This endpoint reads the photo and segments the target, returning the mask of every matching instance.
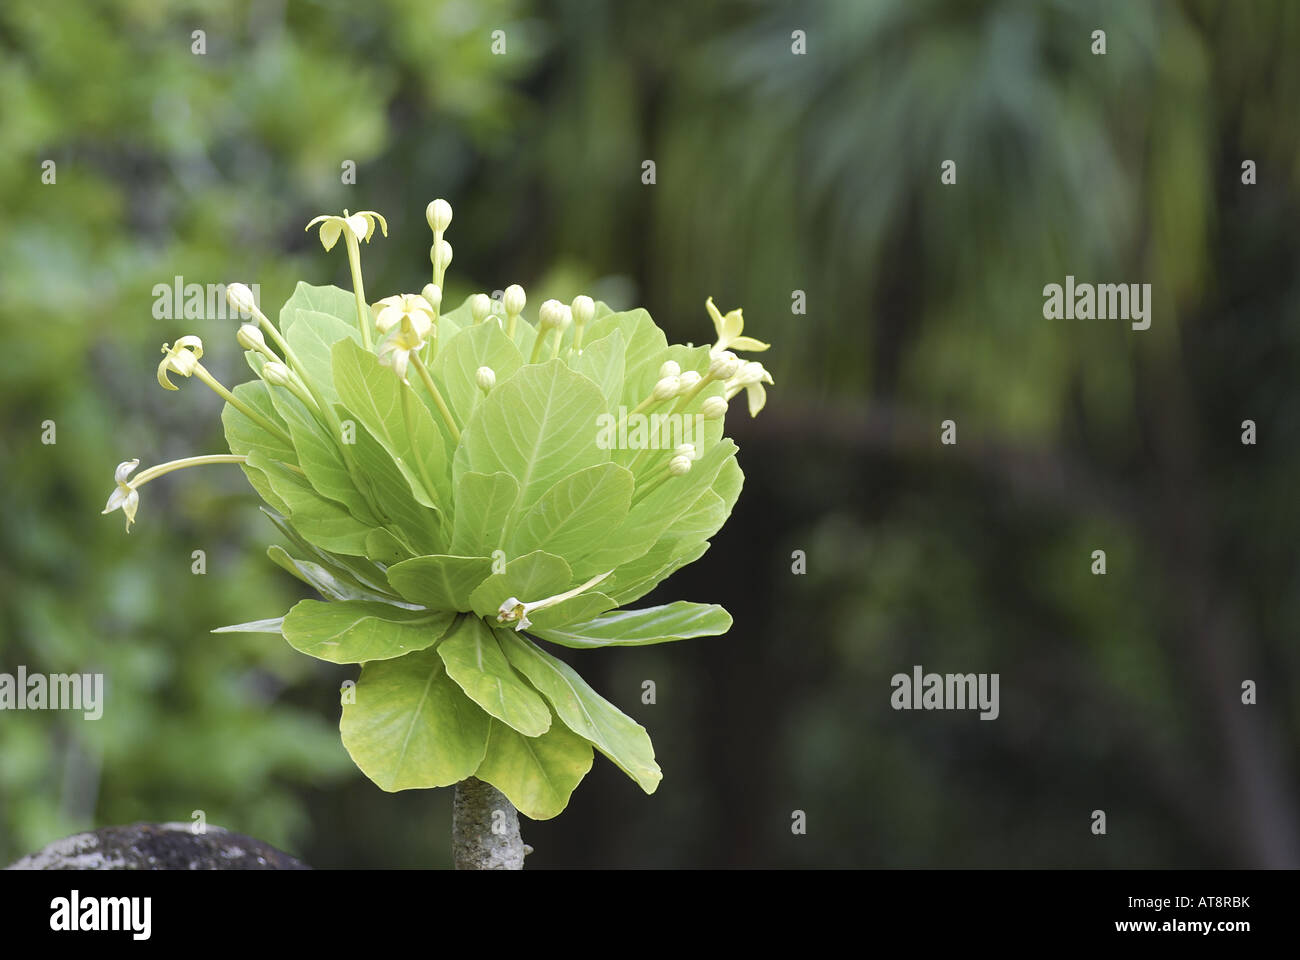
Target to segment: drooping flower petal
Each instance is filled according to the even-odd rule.
[[[106,515],[118,509],[122,510],[126,519],[126,529],[128,533],[135,519],[139,501],[138,492],[126,480],[139,463],[138,458],[118,464],[115,473],[116,488],[110,495],[102,514]]]

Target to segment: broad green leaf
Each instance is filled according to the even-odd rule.
[[[271,545],[266,552],[272,561],[325,596],[335,600],[357,600],[387,603],[414,609],[415,605],[403,602],[394,595],[374,591],[342,577],[318,563],[295,558],[278,545]]]
[[[729,518],[743,486],[744,476],[736,458],[732,457],[725,460],[713,484],[713,490],[720,496],[724,503],[726,514]]]
[[[605,398],[606,410],[617,416],[622,394],[626,343],[621,330],[615,328],[611,333],[593,342],[588,338],[582,352],[573,360],[572,369],[595,382]]]
[[[470,472],[460,477],[456,487],[455,513],[451,543],[451,549],[454,554],[468,556],[490,556],[498,549],[504,550],[503,537],[518,496],[518,485],[509,474],[501,472],[486,474]]]
[[[546,734],[531,738],[523,736],[501,722],[492,720],[486,754],[475,776],[500,790],[522,814],[534,820],[551,819],[564,810],[573,791],[591,768],[594,757],[591,744],[559,723],[554,723]]]
[[[577,471],[609,460],[609,452],[596,446],[597,418],[604,409],[604,399],[593,381],[568,369],[561,360],[542,364],[525,366],[506,382],[495,386],[464,431],[454,464],[457,480],[467,472],[487,473],[504,472],[514,476],[520,487],[516,513],[526,511],[557,481]]]
[[[293,293],[281,309],[279,317],[279,329],[286,339],[299,319],[306,314],[323,314],[344,322],[350,322],[355,332],[356,324],[355,294],[333,285],[317,286],[300,281],[296,286]],[[360,340],[360,332],[356,331],[355,336]]]
[[[636,781],[646,793],[653,793],[663,776],[655,760],[653,747],[645,729],[600,696],[568,665],[541,650],[532,642],[511,631],[498,631],[502,645],[511,663],[548,699],[563,722],[575,733],[585,738]]]
[[[427,407],[413,395],[411,386],[402,382],[393,370],[381,366],[376,357],[348,339],[335,344],[333,352],[333,378],[341,402],[366,428],[390,455],[408,482],[416,500],[425,506],[440,507],[451,503],[451,491],[447,478],[443,437]]]
[[[667,341],[662,331],[654,323],[647,311],[640,309],[604,315],[594,320],[588,328],[586,338],[593,343],[615,330],[620,330],[626,343],[624,380],[621,403],[631,410],[650,393],[667,350]]]
[[[466,328],[473,325],[473,317],[471,307],[472,294],[467,296],[460,305],[449,311],[440,313],[438,323],[438,344],[448,343],[457,333]]]
[[[725,634],[732,624],[732,617],[719,605],[678,601],[670,604],[637,610],[618,610],[603,614],[587,622],[549,630],[533,628],[532,632],[546,640],[573,648],[649,645],[683,639]]]
[[[527,555],[509,561],[502,573],[491,575],[472,591],[469,599],[471,607],[476,614],[494,622],[502,603],[512,596],[523,602],[532,602],[560,593],[574,586],[572,573],[567,563],[560,557],[541,551],[535,551]]]
[[[726,459],[735,455],[736,446],[730,439],[724,439],[698,460],[694,461],[689,472],[681,477],[671,477],[632,507],[623,523],[609,534],[588,559],[591,564],[601,569],[616,568],[646,554],[683,513],[690,509],[703,493],[711,488]]]
[[[368,557],[346,556],[324,550],[309,542],[294,530],[285,517],[263,506],[262,511],[295,548],[305,554],[316,558],[316,562],[337,579],[351,584],[356,587],[380,593],[388,593],[389,586],[381,568]]]
[[[298,457],[298,462],[311,486],[321,495],[335,501],[364,523],[374,526],[376,518],[365,497],[354,482],[340,451],[341,439],[332,438],[325,427],[320,424],[301,402],[284,388],[271,387],[272,399],[288,426]]]
[[[603,583],[595,588],[551,606],[539,609],[530,614],[531,625],[527,630],[537,635],[539,631],[566,627],[569,624],[586,622],[618,605],[613,598],[597,590]]]
[[[456,617],[452,611],[409,610],[384,603],[351,600],[327,602],[304,599],[294,606],[284,620],[283,635],[290,645],[305,654],[334,663],[359,663],[396,658],[431,646],[443,636]]]
[[[365,426],[357,426],[355,443],[350,447],[358,472],[368,486],[371,500],[381,522],[416,555],[438,552],[446,548],[439,510],[420,504],[410,486],[391,456]]]
[[[354,295],[333,286],[317,287],[300,282],[280,313],[280,328],[296,359],[304,369],[304,377],[309,378],[323,402],[335,404],[339,399],[332,376],[332,346],[340,340],[348,339],[359,345],[362,337],[357,322]]]
[[[387,574],[389,582],[402,597],[430,608],[463,611],[470,610],[469,599],[471,592],[492,573],[492,562],[490,558],[437,555],[425,555],[406,560],[389,567]]]
[[[317,494],[304,477],[282,464],[269,459],[256,450],[248,454],[250,464],[264,473],[277,497],[283,501],[289,511],[288,519],[297,532],[305,539],[325,550],[356,556],[368,556],[364,541],[372,528],[359,521],[340,505]]]
[[[470,698],[492,716],[527,737],[536,737],[546,732],[551,726],[551,713],[543,698],[517,675],[503,653],[493,630],[476,617],[461,617],[457,625],[437,648],[449,675]]]
[[[284,617],[279,617],[248,622],[216,628],[209,632],[215,633],[246,632],[281,634]]]
[[[700,559],[709,548],[710,543],[686,544],[671,540],[667,560],[646,571],[638,570],[639,566],[644,563],[644,558],[632,562],[619,570],[606,589],[619,606],[634,602],[648,593],[675,571]],[[656,551],[656,556],[666,555],[661,551]]]
[[[725,502],[710,488],[702,492],[693,505],[675,520],[672,529],[673,536],[682,541],[703,541],[712,536],[724,523],[728,514]]]
[[[542,550],[567,558],[576,578],[584,580],[600,572],[582,559],[619,527],[627,515],[633,490],[633,474],[610,462],[580,470],[556,482],[518,521],[514,527],[507,554],[519,555],[535,550]]]
[[[225,403],[221,416],[226,440],[231,452],[238,455],[247,455],[256,450],[273,459],[297,464],[297,455],[293,447],[267,431],[229,403]],[[237,385],[232,393],[244,403],[268,419],[283,426],[283,421],[271,402],[266,384],[261,380]],[[263,500],[282,513],[287,515],[288,507],[275,493],[264,471],[245,463],[242,468],[254,489]]]
[[[490,719],[447,675],[441,659],[435,650],[424,650],[393,660],[375,661],[364,665],[355,692],[355,703],[344,704],[340,726],[343,744],[358,767],[381,788],[391,792],[407,789],[449,786],[474,774],[485,756]]]
[[[365,539],[366,549],[366,555],[373,560],[385,565],[393,565],[410,558],[412,555],[408,547],[401,543],[389,530],[381,528],[372,529]]]
[[[485,397],[476,382],[476,372],[482,366],[493,368],[497,384],[501,384],[518,370],[524,361],[519,351],[494,320],[490,318],[483,323],[471,325],[441,344],[435,364],[436,379],[442,384],[445,400],[462,429],[469,421],[474,411]]]

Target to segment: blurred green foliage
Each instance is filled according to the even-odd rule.
[[[424,203],[443,195],[455,204],[451,301],[521,281],[532,301],[586,291],[619,307],[644,303],[673,340],[705,339],[704,297],[746,309],[746,332],[774,344],[769,409],[753,424],[734,410],[747,489],[711,553],[668,583],[665,595],[722,601],[737,617],[726,639],[574,661],[613,700],[636,703],[644,678],[657,681],[658,702],[628,711],[652,731],[666,780],[649,799],[600,762],[564,817],[524,828],[538,864],[771,865],[1297,865],[1300,582],[1299,286],[1300,142],[1300,8],[1286,2],[1033,3],[1026,0],[680,4],[583,2],[41,3],[10,0],[0,11],[0,325],[1,448],[10,508],[0,514],[0,670],[104,670],[110,698],[102,721],[27,714],[0,715],[0,861],[84,825],[207,817],[287,847],[320,866],[446,863],[447,793],[385,795],[358,779],[337,743],[337,684],[349,676],[254,635],[209,636],[209,627],[282,612],[295,589],[261,554],[272,533],[234,469],[149,485],[134,532],[98,515],[119,459],[156,460],[218,448],[217,400],[191,384],[165,395],[152,379],[159,343],[188,332],[203,336],[218,376],[241,378],[229,320],[154,321],[151,288],[167,281],[260,283],[263,304],[276,310],[297,279],[347,284],[343,257],[323,255],[300,225],[346,206],[384,212],[392,229],[362,252],[372,293],[417,290],[429,278]],[[891,711],[889,677],[918,663],[932,670],[1001,672],[1001,718]],[[1156,298],[1149,332],[1115,321],[1044,321],[1041,288],[1068,275],[1101,282],[1152,282]],[[939,420],[959,422],[958,446],[939,447]],[[1107,809],[1109,837],[1090,836],[1088,815]],[[1240,705],[1242,680],[1260,683],[1259,705]],[[191,550],[208,550],[208,574],[190,574]],[[39,184],[43,159],[58,162],[58,185]],[[1088,573],[1095,548],[1108,551],[1107,576]],[[790,834],[792,810],[808,811],[808,835]],[[1258,422],[1259,444],[1239,443],[1245,418]],[[191,54],[191,30],[207,30],[207,55]],[[807,551],[808,574],[790,574],[792,550]],[[57,422],[58,444],[38,442],[44,419]],[[807,292],[807,316],[790,314],[793,290]],[[938,182],[945,159],[957,161],[957,185]],[[340,184],[343,161],[358,163],[357,186]],[[807,55],[790,53],[794,29],[807,31]],[[1244,159],[1258,164],[1258,185],[1241,184]],[[1097,28],[1107,30],[1107,55],[1090,52]],[[656,160],[656,184],[641,184],[643,160]]]

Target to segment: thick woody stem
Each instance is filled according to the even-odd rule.
[[[454,791],[452,830],[452,851],[454,868],[458,870],[522,870],[525,855],[532,850],[521,839],[517,811],[502,793],[487,783],[472,777],[457,784]]]

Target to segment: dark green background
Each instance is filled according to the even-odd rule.
[[[728,419],[748,481],[735,513],[706,556],[647,598],[722,601],[736,616],[731,635],[656,648],[573,653],[588,680],[650,729],[666,779],[650,798],[602,758],[557,821],[524,825],[537,865],[1136,866],[1296,866],[1300,478],[1300,243],[1300,5],[1284,2],[894,2],[677,4],[431,0],[191,3],[7,0],[0,9],[0,606],[0,671],[104,671],[110,691],[101,721],[54,713],[0,714],[0,863],[85,826],[192,816],[262,837],[320,866],[446,866],[451,791],[383,794],[354,769],[337,739],[338,684],[356,671],[313,662],[269,635],[209,635],[212,626],[281,614],[301,592],[263,554],[274,533],[236,469],[197,471],[149,485],[133,532],[100,513],[117,463],[220,451],[219,401],[194,381],[165,394],[153,378],[161,342],[197,333],[219,378],[244,379],[230,320],[155,321],[155,283],[255,281],[272,313],[299,280],[348,285],[345,258],[301,230],[316,213],[373,208],[389,217],[390,234],[362,251],[371,297],[417,289],[428,280],[426,202],[440,195],[455,205],[448,300],[521,281],[532,302],[590,292],[618,307],[645,305],[676,341],[709,339],[704,298],[745,309],[746,333],[771,342],[769,408],[752,423],[737,402]],[[928,670],[1001,673],[1001,716],[892,711],[888,678],[919,663]],[[1154,284],[1153,326],[1139,333],[1122,321],[1043,319],[1042,287],[1065,279]],[[958,422],[958,445],[938,444],[943,419]],[[1107,550],[1108,575],[1090,575],[1091,551]],[[1107,811],[1108,836],[1090,834],[1092,810]],[[957,161],[957,185],[940,185],[940,163]],[[207,551],[207,575],[190,574],[193,549]],[[1258,445],[1239,442],[1245,418],[1258,423]],[[1258,705],[1240,704],[1245,679],[1258,682]],[[807,551],[807,575],[791,574],[791,551]],[[57,445],[39,443],[43,420],[57,422]],[[644,679],[657,681],[658,704],[639,702]],[[358,164],[356,186],[339,183],[343,160]],[[207,55],[191,54],[192,30],[206,30]],[[792,290],[807,292],[807,315],[791,314]],[[807,54],[791,54],[792,30],[806,30]],[[807,811],[807,835],[790,832],[793,810]],[[1258,185],[1240,183],[1245,159],[1258,164]],[[57,185],[40,184],[45,159],[57,162]],[[507,54],[490,53],[492,30],[505,30]],[[1107,31],[1107,55],[1090,52],[1097,28]],[[641,184],[643,160],[656,161],[657,183]]]

